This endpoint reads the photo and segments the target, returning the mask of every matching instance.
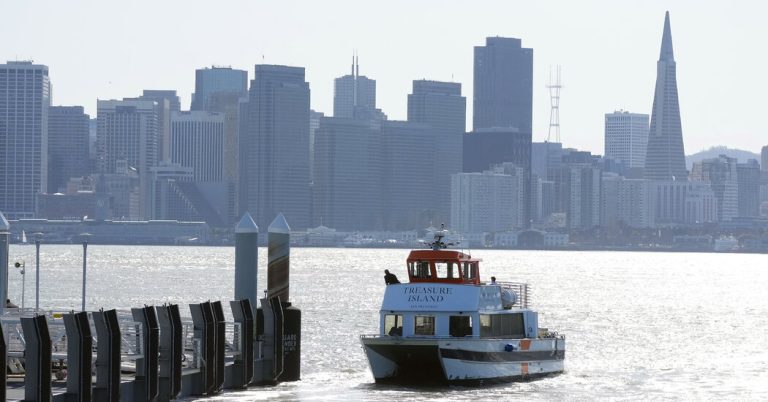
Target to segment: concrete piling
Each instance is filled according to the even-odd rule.
[[[250,299],[250,305],[256,307],[259,298],[257,292],[258,254],[258,237],[259,231],[258,227],[253,220],[250,214],[246,212],[238,223],[235,228],[235,269],[234,300]]]

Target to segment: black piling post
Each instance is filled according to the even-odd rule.
[[[7,372],[7,346],[5,342],[4,332],[3,334],[2,326],[0,324],[0,358],[2,359],[0,362],[0,400],[6,401]]]
[[[120,365],[120,359],[121,355],[120,346],[121,337],[116,310],[102,310],[92,313],[93,320],[96,330],[98,342],[96,368],[96,385],[93,390],[93,394],[94,400],[101,402],[120,402],[120,382],[121,378]]]
[[[167,402],[178,397],[181,390],[183,343],[182,325],[178,305],[171,304],[162,306],[156,308],[160,330],[159,359],[159,388],[158,401],[163,402]]]
[[[235,356],[232,366],[227,366],[228,372],[226,379],[225,387],[230,388],[244,388],[253,380],[254,372],[254,360],[255,356],[254,352],[255,324],[253,310],[248,298],[240,300],[230,301],[230,305],[234,321],[240,324],[240,330],[237,341],[241,354]]]
[[[86,402],[92,400],[92,374],[91,370],[92,360],[92,349],[93,341],[87,312],[81,312],[77,313],[71,312],[63,316],[67,338],[67,390],[64,399],[68,401]]]
[[[215,365],[214,363],[215,372],[214,391],[218,392],[223,388],[225,380],[225,356],[226,334],[225,319],[222,304],[220,301],[211,302],[211,310],[213,314],[215,337]]]
[[[51,381],[51,352],[52,346],[46,317],[43,315],[37,315],[32,317],[21,317],[20,319],[26,344],[25,349],[25,401],[50,402],[52,398]]]
[[[143,332],[140,340],[143,357],[136,360],[136,377],[134,381],[134,399],[136,402],[151,401],[155,401],[158,395],[158,391],[159,375],[158,371],[159,365],[159,326],[156,313],[154,306],[146,306],[143,308],[131,308],[134,321],[142,323]]]

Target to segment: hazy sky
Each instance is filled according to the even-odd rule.
[[[312,109],[332,114],[333,78],[349,73],[352,50],[359,52],[361,73],[377,80],[377,104],[392,119],[404,119],[412,80],[421,78],[461,82],[468,101],[467,120],[471,128],[473,46],[484,44],[485,36],[521,37],[524,46],[534,48],[534,142],[546,139],[550,111],[547,84],[550,65],[562,64],[561,135],[563,144],[603,154],[603,114],[620,109],[650,114],[665,10],[670,10],[686,154],[720,144],[756,151],[768,143],[765,114],[768,80],[766,3],[758,1],[510,1],[274,1],[4,1],[0,6],[0,61],[30,59],[50,67],[54,105],[82,105],[95,118],[96,100],[138,96],[142,89],[177,89],[187,110],[194,87],[194,69],[217,64],[247,70],[252,80],[255,63],[304,66],[312,93]]]

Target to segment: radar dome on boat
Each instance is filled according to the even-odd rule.
[[[513,291],[507,289],[501,288],[501,294],[502,306],[506,309],[510,309],[517,301],[517,294]]]

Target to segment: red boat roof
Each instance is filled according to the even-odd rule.
[[[479,265],[480,259],[473,258],[469,255],[459,251],[442,249],[438,250],[412,250],[409,255],[407,261],[407,269],[410,283],[422,283],[426,282],[433,283],[472,284],[477,285],[480,283],[479,276]]]

